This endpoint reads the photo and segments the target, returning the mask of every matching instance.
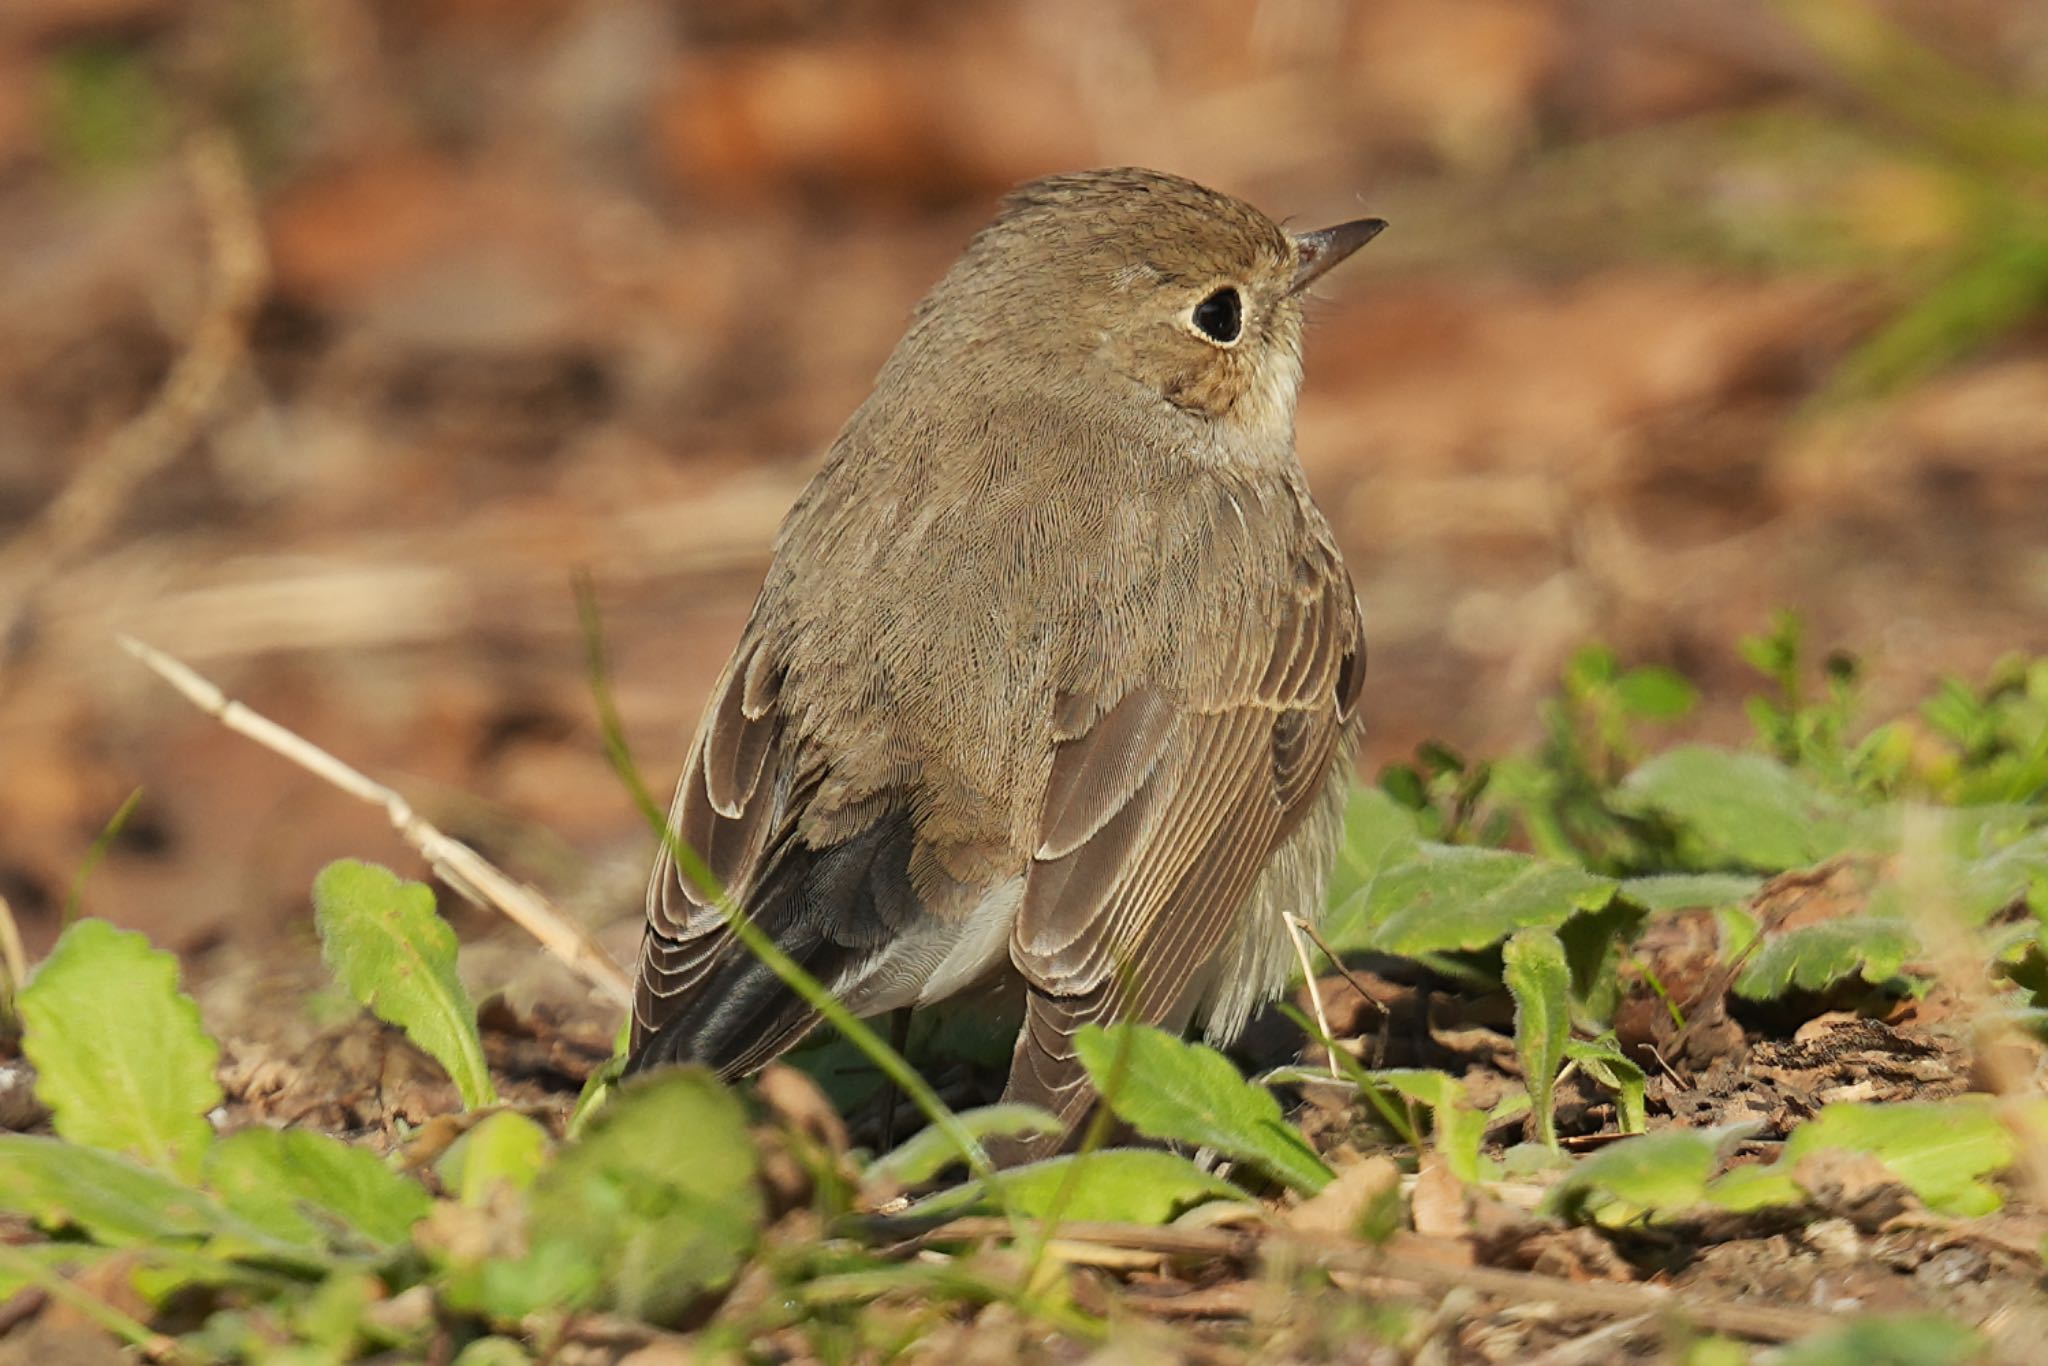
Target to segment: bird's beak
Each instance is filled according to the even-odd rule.
[[[1368,218],[1348,222],[1324,229],[1303,233],[1294,237],[1299,264],[1288,289],[1289,294],[1299,294],[1328,271],[1375,237],[1388,226],[1384,219]]]

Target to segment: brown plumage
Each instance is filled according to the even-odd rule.
[[[860,1014],[882,1013],[1021,975],[1028,1001],[1005,1098],[1042,1104],[1073,1127],[1093,1099],[1072,1044],[1081,1024],[1135,1018],[1227,1041],[1288,979],[1283,912],[1319,912],[1355,733],[1365,650],[1355,591],[1292,450],[1304,287],[1384,226],[1374,219],[1293,237],[1251,206],[1170,175],[1127,169],[1053,177],[1021,187],[933,291],[784,524],[754,613],[707,707],[674,802],[673,827],[759,925]],[[731,937],[717,911],[662,855],[650,884],[631,1047],[632,1066],[699,1060],[731,1077],[756,1069],[802,1040],[819,1019]]]

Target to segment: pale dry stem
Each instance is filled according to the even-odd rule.
[[[1334,1037],[1326,1012],[1318,978],[1303,935],[1304,930],[1312,928],[1301,917],[1282,911],[1281,916],[1306,982],[1314,1016],[1323,1039],[1334,1041]],[[1342,1074],[1332,1048],[1327,1060],[1329,1073],[1333,1080],[1342,1080]]]
[[[570,969],[618,1005],[630,1005],[632,985],[624,972],[586,932],[567,919],[537,890],[508,876],[466,845],[444,834],[415,813],[405,798],[279,724],[226,696],[217,686],[175,658],[126,635],[118,637],[123,647],[198,707],[231,730],[258,743],[359,800],[383,809],[402,838],[425,858],[439,878],[470,902],[504,914]]]

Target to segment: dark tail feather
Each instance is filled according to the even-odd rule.
[[[828,989],[856,978],[921,913],[907,874],[913,837],[908,812],[897,812],[827,850],[793,844],[750,899],[755,924]],[[728,933],[705,947],[719,959],[709,973],[667,1004],[672,1012],[636,1042],[627,1060],[629,1073],[668,1063],[702,1062],[729,1079],[756,1070],[798,1043],[820,1023],[822,1016]]]
[[[703,1063],[728,1080],[752,1072],[799,1043],[823,1019],[809,1004],[791,992],[773,972],[736,943],[728,948],[726,962],[659,1028],[641,1040],[628,1058],[628,1073],[671,1063]],[[833,947],[814,937],[806,952],[792,953],[815,976]],[[784,943],[785,952],[799,947]]]

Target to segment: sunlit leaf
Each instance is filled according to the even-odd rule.
[[[1931,1211],[1956,1217],[1988,1214],[2002,1205],[2000,1193],[1981,1178],[2008,1168],[2018,1156],[2018,1140],[1991,1097],[1965,1097],[1941,1101],[1829,1105],[1789,1135],[1778,1164],[1798,1178],[1800,1162],[1811,1154],[1828,1149],[1868,1154],[1884,1163]]]
[[[32,1219],[46,1227],[75,1226],[98,1242],[111,1245],[144,1244],[195,1244],[233,1227],[235,1222],[215,1199],[157,1170],[117,1154],[53,1138],[0,1133],[0,1208]]]
[[[947,1167],[962,1160],[956,1138],[936,1126],[929,1126],[877,1160],[868,1167],[870,1176],[908,1185],[916,1185],[934,1178]],[[1009,1103],[980,1107],[960,1112],[957,1117],[963,1127],[983,1143],[992,1138],[1060,1134],[1064,1127],[1055,1117],[1037,1106]]]
[[[330,863],[316,878],[313,896],[325,960],[356,999],[438,1061],[452,1078],[466,1108],[495,1104],[496,1095],[483,1054],[472,1004],[456,973],[456,936],[436,912],[432,891],[423,884],[402,881],[387,869],[350,859]]]
[[[478,1269],[476,1296],[488,1311],[508,1318],[545,1308],[600,1304],[659,1323],[671,1322],[702,1293],[727,1283],[752,1247],[765,1211],[755,1175],[756,1155],[739,1100],[706,1070],[690,1067],[669,1069],[626,1085],[541,1175],[529,1193],[531,1252],[523,1259],[495,1259]]]
[[[404,1242],[414,1222],[425,1216],[432,1200],[418,1182],[393,1172],[374,1152],[321,1133],[301,1130],[283,1131],[254,1127],[224,1137],[210,1153],[206,1169],[207,1184],[233,1212],[278,1238],[310,1246],[359,1240],[386,1247]]]
[[[1372,1084],[1389,1088],[1404,1098],[1430,1108],[1433,1126],[1433,1146],[1443,1155],[1452,1173],[1467,1184],[1479,1182],[1488,1175],[1480,1151],[1490,1117],[1472,1105],[1463,1082],[1442,1072],[1417,1068],[1380,1069],[1369,1074]],[[1520,1096],[1521,1107],[1527,1107],[1527,1095]]]
[[[1673,1214],[1689,1210],[1702,1203],[1722,1145],[1733,1135],[1730,1129],[1672,1130],[1632,1137],[1612,1144],[1577,1162],[1546,1198],[1545,1209],[1573,1221],[1593,1220],[1610,1226],[1626,1223],[1648,1214]]]
[[[1658,755],[1630,773],[1612,795],[1616,808],[1630,815],[1658,819],[1678,832],[1683,850],[1697,868],[1738,867],[1770,872],[1810,865],[1849,848],[1857,839],[1857,828],[1840,802],[1815,788],[1793,770],[1766,756],[1702,746],[1686,746]]]
[[[142,934],[119,930],[102,920],[84,919],[69,928],[17,999],[24,1027],[23,1050],[37,1069],[36,1095],[51,1109],[58,1134],[75,1142],[127,1153],[166,1173],[188,1178],[196,1174],[214,1131],[205,1116],[223,1100],[215,1073],[220,1050],[205,1030],[195,1003],[180,991],[176,958],[152,948]]]
[[[1594,1041],[1567,1040],[1564,1052],[1586,1075],[1615,1093],[1621,1128],[1625,1134],[1643,1133],[1647,1124],[1646,1098],[1647,1078],[1641,1066],[1623,1052],[1610,1035]]]
[[[1918,937],[1904,920],[1860,915],[1800,927],[1767,937],[1749,957],[1733,988],[1737,995],[1754,1000],[1775,998],[1790,990],[1821,991],[1854,975],[1876,985],[1893,979],[1920,947]]]
[[[1360,786],[1353,789],[1345,811],[1343,833],[1330,881],[1329,898],[1334,918],[1355,901],[1370,899],[1379,874],[1412,858],[1420,842],[1413,812],[1377,787]]]
[[[1077,1052],[1113,1112],[1146,1136],[1206,1147],[1249,1161],[1297,1190],[1313,1194],[1334,1176],[1296,1129],[1286,1123],[1277,1099],[1267,1088],[1245,1080],[1229,1060],[1216,1051],[1148,1026],[1124,1024],[1106,1030],[1098,1026],[1083,1027],[1076,1039]]]
[[[1055,1157],[1006,1171],[1001,1178],[1002,1201],[1012,1212],[1040,1219],[1057,1213],[1064,1220],[1164,1224],[1191,1206],[1217,1198],[1246,1199],[1245,1193],[1226,1180],[1205,1171],[1178,1153],[1147,1149],[1114,1149]],[[972,1183],[911,1206],[911,1215],[935,1216],[974,1206],[988,1198],[981,1183]]]
[[[494,1188],[502,1187],[517,1191],[529,1190],[545,1167],[553,1145],[545,1129],[530,1117],[508,1109],[490,1114],[461,1136],[436,1164],[436,1172],[445,1187],[466,1205],[486,1205]]]
[[[1555,933],[1541,928],[1516,932],[1503,947],[1504,981],[1515,1003],[1515,1041],[1545,1146],[1557,1147],[1553,1091],[1570,1033],[1568,998],[1570,976],[1563,945]]]
[[[1748,902],[1763,885],[1763,879],[1751,875],[1716,873],[1665,873],[1628,878],[1619,885],[1622,896],[1652,912],[1739,905]]]
[[[1615,882],[1579,868],[1510,851],[1423,843],[1407,861],[1381,871],[1367,890],[1334,910],[1323,934],[1338,951],[1365,949],[1408,956],[1487,947],[1524,928],[1555,928],[1576,914],[1605,906],[1613,898]]]

